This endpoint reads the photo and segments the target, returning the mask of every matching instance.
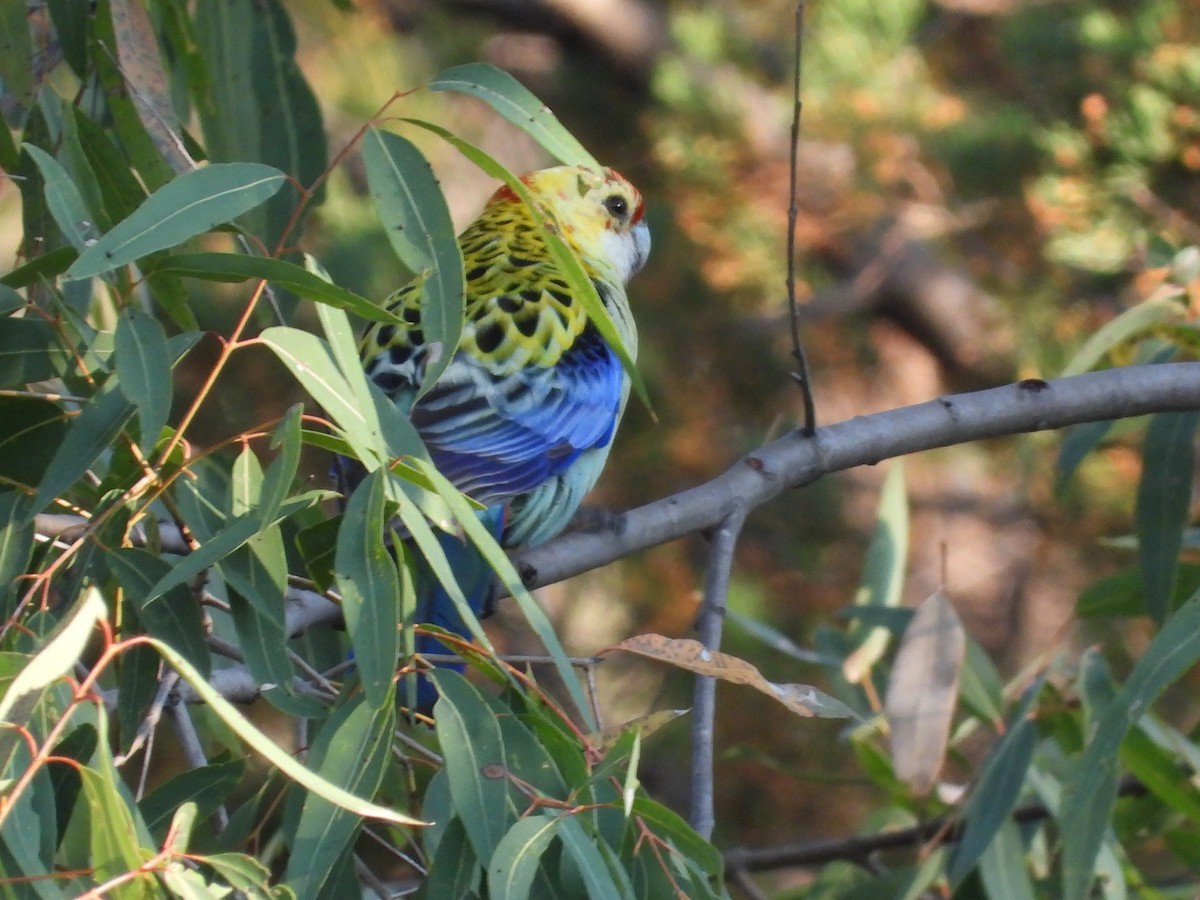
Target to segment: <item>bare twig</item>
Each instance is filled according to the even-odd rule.
[[[856,835],[771,848],[756,849],[738,848],[725,853],[726,866],[730,872],[766,871],[785,868],[819,866],[835,860],[845,860],[865,864],[873,854],[886,850],[906,848],[917,849],[931,839],[942,845],[955,843],[962,838],[964,820],[939,817],[911,827],[869,835]],[[1018,824],[1036,822],[1052,817],[1054,813],[1041,803],[1030,803],[1016,808],[1012,814],[1012,820]],[[1145,785],[1132,776],[1124,776],[1118,790],[1119,796],[1144,796],[1147,792]]]
[[[180,677],[172,669],[162,677],[155,695],[126,753],[114,756],[114,762],[118,767],[123,765],[153,739],[153,735],[171,693]],[[147,745],[146,758],[136,794],[138,801],[143,795],[145,781],[151,750]]]
[[[787,221],[786,253],[787,257],[787,291],[793,352],[798,368],[792,375],[802,391],[804,410],[804,424],[802,432],[805,436],[813,437],[816,428],[815,407],[807,355],[800,338],[798,304],[796,293],[795,257],[796,253],[795,242],[796,225],[799,212],[797,174],[802,103],[801,96],[801,67],[803,44],[804,1],[800,0],[795,11],[795,41],[793,83],[793,114],[791,126],[789,187],[789,203]]]
[[[715,701],[716,679],[710,676],[697,676],[695,680],[693,708],[691,784],[692,792],[691,825],[703,838],[710,839],[715,822],[713,781]],[[746,517],[747,510],[744,504],[737,503],[729,510],[712,536],[712,546],[703,602],[698,623],[700,639],[707,651],[719,650],[727,605],[728,588],[736,544]]]

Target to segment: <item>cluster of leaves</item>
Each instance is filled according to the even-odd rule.
[[[290,20],[280,3],[112,0],[90,3],[8,4],[1,18],[5,97],[19,138],[0,128],[0,164],[21,185],[24,263],[0,278],[0,831],[0,891],[4,896],[147,895],[345,896],[398,875],[426,874],[425,896],[723,896],[720,857],[677,816],[649,798],[636,781],[640,732],[601,733],[554,631],[471,506],[433,467],[410,424],[363,375],[349,316],[387,322],[393,314],[326,279],[316,261],[285,252],[328,173],[318,106],[295,62]],[[372,194],[399,257],[425,280],[423,322],[429,339],[454,348],[461,325],[462,264],[446,205],[424,157],[404,138],[366,128],[360,138]],[[397,713],[409,701],[412,679],[396,679],[397,660],[411,656],[415,599],[409,562],[386,538],[398,521],[474,631],[473,664],[509,690],[487,697],[454,673],[440,674],[436,730]],[[560,710],[528,677],[501,663],[467,603],[437,538],[439,528],[465,534],[488,559],[552,657],[576,712]],[[197,449],[188,430],[233,356],[266,347],[324,409],[325,419],[298,407],[214,447]],[[534,97],[497,69],[467,65],[443,73],[430,88],[478,95],[566,163],[592,159]],[[176,366],[202,339],[196,313],[210,281],[242,285],[238,316],[196,391],[172,415]],[[332,492],[304,488],[297,472],[304,447],[347,454],[369,470],[337,517],[322,508]],[[260,698],[295,724],[300,762],[228,700]],[[600,326],[613,334],[593,287],[549,224],[546,238]],[[444,139],[524,196],[524,186],[490,157],[435,124],[407,121]],[[355,853],[365,820],[385,860],[367,865]],[[321,338],[289,323],[303,300],[315,306]],[[185,770],[167,768],[155,743],[178,746]],[[35,49],[66,60],[53,71],[35,64]],[[272,452],[265,468],[251,444],[267,437]],[[276,324],[252,334],[269,307]],[[158,735],[164,714],[175,728]]]

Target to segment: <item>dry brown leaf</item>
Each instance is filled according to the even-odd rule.
[[[129,87],[137,114],[156,147],[176,174],[196,169],[196,163],[185,150],[153,26],[147,11],[138,0],[112,0],[110,9],[120,71]]]
[[[766,679],[755,666],[741,659],[719,651],[709,651],[698,641],[691,639],[672,639],[656,634],[644,634],[627,639],[613,648],[671,664],[695,673],[737,684],[748,685],[773,698],[798,715],[807,716],[819,715],[840,717],[853,716],[853,712],[839,702],[810,686],[801,684],[776,684]]]
[[[927,795],[935,783],[943,764],[953,716],[957,704],[959,681],[965,653],[965,634],[954,608],[944,593],[939,590],[919,605],[901,640],[893,666],[885,702],[895,774],[919,797]]]

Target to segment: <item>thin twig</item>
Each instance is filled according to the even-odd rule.
[[[142,746],[150,742],[171,693],[180,677],[174,670],[169,670],[161,679],[155,695],[132,740],[126,753],[114,757],[114,764],[121,767],[140,750]],[[136,799],[140,800],[144,789],[145,769],[136,794]],[[150,749],[148,746],[146,755],[148,761],[150,754]],[[107,690],[105,696],[105,704],[108,709]]]
[[[744,869],[731,869],[728,874],[731,883],[750,900],[768,900],[768,895],[763,892]]]
[[[939,817],[910,827],[868,835],[856,835],[771,848],[750,849],[738,847],[724,854],[728,871],[762,871],[786,868],[821,866],[837,859],[863,863],[880,851],[905,848],[916,849],[932,839],[940,845],[953,844],[962,838],[964,821],[958,818]],[[1040,803],[1031,803],[1015,808],[1011,819],[1019,825],[1044,820],[1053,816],[1053,811]],[[1148,792],[1146,786],[1134,776],[1124,776],[1119,784],[1118,795],[1124,797],[1143,796]]]
[[[816,428],[815,409],[808,358],[800,337],[798,303],[796,292],[796,261],[795,234],[799,210],[798,199],[798,155],[802,106],[801,93],[801,67],[803,44],[804,1],[800,0],[795,10],[795,39],[793,97],[793,114],[791,128],[789,190],[789,201],[786,244],[787,264],[787,291],[793,351],[797,369],[792,376],[802,391],[804,410],[804,425],[801,432],[808,437],[813,436]]]
[[[696,676],[694,691],[692,735],[691,825],[705,839],[710,838],[715,824],[713,780],[716,678],[709,676]],[[697,625],[702,644],[709,651],[719,650],[726,611],[729,582],[735,548],[748,511],[744,504],[735,503],[712,534],[712,545],[703,601]]]

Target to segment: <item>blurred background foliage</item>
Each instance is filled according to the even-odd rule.
[[[821,423],[1023,377],[1053,377],[1094,329],[1153,292],[1170,247],[1200,241],[1200,4],[1193,0],[809,0],[805,36],[796,271]],[[475,100],[420,90],[423,81],[448,66],[481,58],[509,70],[536,92],[599,159],[624,171],[647,195],[655,251],[631,290],[642,335],[642,363],[659,422],[633,403],[595,501],[620,509],[705,481],[801,418],[800,394],[789,378],[785,251],[794,4],[780,0],[534,0],[286,0],[297,38],[296,61],[321,108],[331,158],[395,92],[412,90],[388,112],[437,119],[519,172],[546,164],[542,150]],[[912,517],[905,601],[911,606],[943,583],[970,632],[1007,676],[1044,654],[1103,639],[1117,661],[1147,639],[1141,626],[1081,631],[1073,615],[1077,594],[1097,576],[1131,564],[1131,553],[1103,539],[1129,531],[1140,461],[1135,436],[1119,428],[1062,489],[1055,489],[1055,434],[934,451],[906,464]],[[853,831],[880,797],[839,742],[840,721],[794,719],[766,701],[720,687],[717,845],[770,843]],[[738,552],[732,607],[808,646],[855,597],[884,472],[860,469],[789,494],[753,516]],[[642,630],[688,636],[697,610],[704,555],[699,538],[663,547],[543,592],[569,650],[585,653]],[[369,203],[361,159],[353,151],[336,167],[297,245],[321,260],[336,282],[370,297],[383,297],[403,279]],[[192,434],[214,443],[279,414],[299,392],[266,352],[242,355]],[[662,705],[688,706],[690,681],[682,672],[624,662],[600,669],[606,715],[614,722]],[[658,733],[642,761],[644,782],[670,805],[686,809],[686,726],[680,722]],[[409,134],[429,154],[459,224],[476,214],[493,184],[444,145]],[[825,683],[824,670],[777,653],[734,625],[725,649],[753,660],[775,681]],[[21,257],[18,191],[0,182],[0,257],[8,267]],[[210,286],[201,327],[225,331],[235,310]],[[503,608],[491,627],[508,651],[522,651],[523,633]],[[208,371],[202,352],[175,376],[182,396]],[[327,461],[313,457],[308,471],[321,482]]]

